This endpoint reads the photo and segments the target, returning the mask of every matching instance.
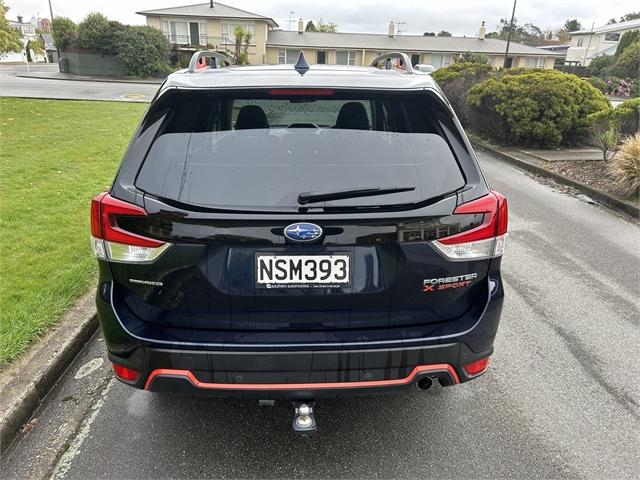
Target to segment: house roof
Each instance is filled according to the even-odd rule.
[[[273,30],[268,33],[267,47],[275,47],[349,49],[361,49],[387,51],[401,50],[405,52],[422,51],[462,53],[467,52],[490,54],[504,54],[506,47],[506,41],[499,39],[487,38],[483,40],[473,37],[438,37],[428,36],[398,35],[391,37],[385,34],[343,33],[305,32],[301,34],[296,31]],[[511,42],[509,50],[510,54],[518,55],[555,56],[554,53],[533,47]]]
[[[158,9],[135,12],[138,14],[146,16],[152,15],[163,16],[181,16],[198,17],[221,18],[245,19],[260,20],[265,21],[273,27],[278,27],[278,24],[271,18],[260,15],[233,7],[221,3],[213,2],[213,8],[211,8],[210,3],[205,3]]]
[[[596,27],[592,29],[585,29],[577,31],[570,32],[571,35],[595,34],[621,31],[636,28],[640,29],[640,19],[636,19],[623,22],[619,22],[602,26]]]

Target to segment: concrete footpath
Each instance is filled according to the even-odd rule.
[[[638,218],[640,217],[640,204],[616,196],[558,173],[548,168],[549,162],[562,161],[598,161],[602,158],[602,154],[599,150],[590,148],[583,148],[556,150],[519,148],[507,147],[493,144],[485,140],[471,135],[470,140],[474,146],[489,152],[519,167],[531,172],[554,180],[559,183],[572,187],[596,201],[606,205],[611,208],[618,210]]]

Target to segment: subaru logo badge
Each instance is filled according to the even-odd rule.
[[[315,224],[309,223],[295,223],[287,226],[284,230],[285,237],[293,242],[300,243],[304,243],[311,242],[318,239],[322,236],[323,231],[321,227]]]

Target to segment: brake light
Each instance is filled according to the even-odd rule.
[[[269,95],[282,96],[330,96],[334,95],[334,90],[330,89],[310,88],[304,88],[300,89],[272,89],[268,91]]]
[[[492,191],[488,194],[475,200],[460,205],[454,210],[454,214],[472,214],[482,213],[484,216],[482,224],[470,230],[433,241],[434,246],[447,257],[453,260],[477,260],[501,256],[504,252],[508,223],[508,210],[506,198],[498,192]]]
[[[97,258],[110,261],[129,263],[147,263],[156,259],[170,244],[138,235],[127,231],[118,226],[117,219],[121,216],[146,216],[147,212],[142,207],[128,203],[113,197],[106,193],[101,193],[92,200],[91,211],[91,226],[93,251]]]
[[[113,369],[116,376],[121,379],[129,382],[137,380],[140,375],[139,371],[132,369],[116,363],[112,363]]]
[[[485,357],[463,366],[464,371],[471,377],[476,376],[486,371],[488,367],[489,361],[489,357]]]

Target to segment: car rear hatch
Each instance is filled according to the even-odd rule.
[[[507,208],[501,196],[477,188],[479,199],[464,203],[463,195],[471,188],[448,134],[455,125],[442,123],[447,109],[433,97],[422,92],[401,95],[319,90],[184,93],[173,101],[135,179],[135,188],[143,197],[142,205],[130,207],[110,194],[98,199],[94,236],[103,238],[104,255],[110,259],[113,281],[112,300],[121,321],[134,335],[151,340],[192,344],[326,346],[336,344],[401,342],[418,338],[444,337],[461,333],[475,325],[488,300],[487,274],[492,256],[499,253],[506,224],[500,226],[500,208]]]

